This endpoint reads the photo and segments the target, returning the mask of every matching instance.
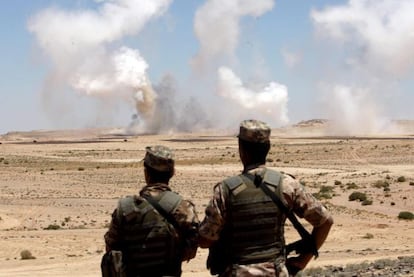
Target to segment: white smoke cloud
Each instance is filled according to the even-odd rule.
[[[51,60],[52,69],[45,85],[45,95],[51,84],[61,83],[61,87],[69,86],[79,94],[103,98],[111,97],[122,98],[136,108],[138,114],[149,120],[154,108],[153,106],[156,95],[152,88],[146,72],[148,66],[137,50],[124,47],[113,50],[115,43],[119,43],[124,37],[138,34],[150,20],[160,16],[166,11],[172,0],[139,1],[133,0],[114,0],[110,1],[101,1],[97,10],[78,10],[70,11],[57,8],[48,8],[34,15],[28,22],[28,28],[35,36],[40,47],[44,52],[45,56]]]
[[[228,0],[224,1],[218,0],[207,0],[204,5],[199,8],[196,12],[194,22],[194,31],[200,43],[200,48],[199,52],[193,61],[193,66],[197,69],[203,69],[207,63],[211,63],[212,59],[218,58],[222,55],[227,55],[232,56],[238,44],[240,33],[239,20],[244,16],[249,16],[258,17],[269,11],[274,7],[274,0],[260,0],[256,1],[246,0]]]
[[[172,0],[155,0],[151,1],[129,0],[115,0],[101,1],[95,1],[96,9],[67,10],[54,7],[43,10],[33,16],[28,23],[28,29],[33,33],[40,48],[51,63],[51,70],[45,82],[44,94],[45,98],[51,98],[51,91],[56,96],[69,88],[80,95],[105,100],[105,108],[101,112],[111,114],[107,110],[111,108],[110,104],[121,99],[135,110],[131,124],[127,128],[127,132],[168,132],[176,130],[188,131],[212,126],[210,122],[218,122],[217,128],[232,126],[247,117],[263,119],[272,124],[283,124],[287,122],[287,88],[275,82],[244,85],[240,79],[228,68],[219,69],[219,95],[210,95],[215,89],[209,86],[216,78],[216,67],[207,75],[203,84],[197,84],[201,97],[189,95],[188,99],[176,99],[179,90],[174,76],[167,77],[158,84],[152,84],[147,73],[149,66],[138,50],[122,45],[125,37],[138,35],[149,21],[161,16],[167,11]],[[253,2],[249,0],[231,0],[227,1],[209,0],[196,11],[194,29],[200,42],[200,51],[193,61],[195,66],[212,65],[234,55],[241,34],[240,21],[243,16],[259,17],[274,7],[274,0],[262,0]],[[240,114],[229,117],[223,122],[221,115],[226,113],[232,107],[236,107]]]
[[[226,67],[220,67],[218,71],[218,94],[222,97],[230,100],[239,106],[235,109],[231,109],[232,113],[237,110],[242,111],[237,120],[240,121],[244,119],[250,115],[255,118],[265,120],[270,124],[286,124],[288,121],[287,111],[288,93],[287,87],[281,84],[275,82],[271,82],[257,90],[246,87],[238,76],[236,76],[232,70]]]
[[[375,74],[389,74],[401,76],[411,70],[414,64],[414,60],[411,53],[414,48],[414,17],[412,16],[414,9],[414,1],[408,0],[350,0],[347,4],[332,7],[319,11],[315,10],[311,12],[311,16],[320,34],[331,38],[342,43],[353,45],[358,53],[354,53],[350,60],[352,64],[362,67]]]
[[[331,132],[335,134],[352,135],[368,135],[377,133],[383,129],[385,125],[385,119],[378,116],[380,113],[377,106],[371,104],[373,101],[372,92],[370,89],[340,85],[329,85],[323,88],[324,94],[324,105],[327,109],[330,117],[335,119],[335,124],[331,124]]]
[[[392,84],[398,78],[403,78],[413,70],[414,60],[411,53],[414,46],[414,18],[412,14],[414,7],[414,1],[408,0],[395,1],[391,0],[350,0],[345,4],[327,7],[321,10],[312,10],[311,17],[320,38],[327,38],[334,42],[336,51],[333,59],[346,66],[337,70],[331,70],[328,76],[333,79],[332,73],[336,72],[341,78],[340,84],[333,84],[326,87],[324,107],[333,120],[338,123],[341,131],[346,131],[351,134],[358,133],[358,134],[380,132],[384,123],[386,102],[394,93]],[[325,80],[326,83],[332,83],[332,80]]]
[[[286,124],[288,120],[287,111],[287,90],[286,86],[273,82],[264,85],[260,82],[250,82],[246,86],[241,79],[233,73],[229,66],[218,67],[217,64],[237,63],[235,54],[242,32],[240,25],[241,18],[246,16],[259,17],[272,9],[274,5],[274,0],[251,1],[247,0],[230,0],[226,1],[214,0],[209,0],[196,11],[194,23],[194,30],[200,44],[199,52],[191,62],[194,70],[217,72],[218,76],[217,85],[217,95],[222,99],[218,100],[221,111],[215,106],[215,112],[228,123],[235,124],[246,118],[255,118],[263,120],[272,125]],[[259,70],[263,70],[264,65],[261,60],[261,66]],[[214,120],[219,122],[224,120]]]

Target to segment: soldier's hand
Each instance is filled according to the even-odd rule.
[[[290,276],[295,276],[301,269],[302,271],[301,265],[297,260],[298,257],[291,257],[287,259],[286,263],[286,267],[288,270]]]
[[[304,269],[312,257],[312,255],[310,254],[302,254],[298,256],[289,257],[286,262],[286,266],[291,276],[295,276],[298,272]]]

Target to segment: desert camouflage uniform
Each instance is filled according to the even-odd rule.
[[[300,217],[305,219],[315,227],[319,226],[325,222],[329,216],[327,209],[309,193],[305,191],[304,187],[295,179],[288,175],[284,174],[282,184],[283,197],[281,199],[287,207]],[[214,196],[206,208],[205,217],[200,225],[199,232],[200,236],[212,241],[219,240],[220,233],[226,222],[226,198],[223,192],[223,183],[219,183],[214,188]],[[273,263],[269,262],[245,265],[233,265],[233,273],[237,275],[232,275],[232,269],[230,266],[222,276],[237,276],[243,277],[252,276],[267,276],[271,277],[278,276],[283,277],[288,275],[285,265],[282,263],[275,267]],[[257,167],[247,172],[254,175],[256,171],[263,170],[264,167]]]
[[[296,214],[300,217],[305,219],[315,227],[319,226],[325,222],[330,216],[325,207],[309,193],[305,192],[304,187],[296,180],[288,175],[282,174],[282,189],[280,198],[283,203]],[[226,195],[226,184],[223,181],[214,187],[214,193],[213,197],[205,211],[205,217],[200,226],[199,231],[200,239],[204,239],[212,243],[218,240],[223,229],[226,224],[227,213],[226,209],[228,200]],[[244,277],[257,276],[282,277],[289,276],[285,263],[285,257],[274,257],[274,262],[265,262],[243,265],[235,264],[228,266],[224,273],[219,276],[239,276]],[[255,143],[270,143],[270,137],[271,129],[266,123],[256,120],[245,120],[241,122],[238,136],[240,140]],[[259,175],[265,169],[264,165],[249,165],[244,173],[252,174],[252,176]]]
[[[194,204],[191,201],[183,200],[174,212],[173,215],[181,228],[181,233],[188,234],[192,234],[192,236],[186,238],[188,243],[183,252],[183,256],[182,260],[185,261],[189,260],[195,257],[197,249],[197,234],[195,231],[199,223],[199,219],[198,219]],[[121,226],[120,228],[121,220],[118,216],[116,208],[112,215],[112,219],[108,232],[104,235],[107,250],[119,250],[122,238],[120,234]],[[149,195],[153,197],[165,191],[171,191],[170,187],[165,184],[152,184],[144,187],[140,192],[140,196]]]
[[[199,220],[194,205],[191,201],[183,199],[173,211],[172,215],[175,219],[179,227],[178,233],[180,241],[184,242],[181,255],[181,261],[187,261],[195,257],[198,245],[198,231]],[[148,166],[160,172],[171,172],[174,168],[174,162],[171,150],[163,146],[146,147],[146,154],[143,162]],[[113,213],[109,229],[104,236],[107,252],[113,250],[123,250],[122,247],[123,238],[122,233],[124,219],[117,207]],[[147,185],[139,192],[139,196],[134,196],[134,198],[141,198],[142,202],[146,196],[151,196],[153,199],[167,191],[172,191],[168,184],[158,183],[152,183]]]

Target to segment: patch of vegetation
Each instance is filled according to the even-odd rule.
[[[359,188],[358,185],[357,185],[353,182],[351,183],[347,183],[346,186],[347,189],[358,189]]]
[[[339,186],[343,183],[341,181],[337,180],[335,180],[334,183],[335,186]]]
[[[405,182],[406,180],[405,176],[401,176],[397,178],[397,182]]]
[[[414,214],[408,211],[401,211],[398,216],[399,219],[412,220],[414,219]]]
[[[320,188],[320,192],[323,193],[332,193],[334,189],[334,187],[330,186],[323,186]]]
[[[367,200],[362,201],[361,205],[365,206],[366,205],[372,205],[373,203],[373,201],[368,199],[365,199]]]
[[[319,192],[313,194],[314,197],[319,200],[324,199],[331,199],[333,196],[334,187],[332,186],[322,186],[319,191]]]
[[[20,255],[22,260],[32,259],[36,259],[29,250],[24,250],[22,251],[21,251]]]
[[[414,186],[414,182],[410,182],[409,184],[410,186]]]
[[[378,188],[384,188],[389,187],[390,184],[386,181],[382,180],[380,180],[376,181],[373,185],[373,187]]]
[[[349,201],[354,201],[356,200],[363,201],[367,200],[367,195],[365,193],[359,192],[354,192],[349,195]]]
[[[48,225],[48,226],[43,229],[45,230],[57,230],[61,228],[59,225],[55,224],[52,224]]]
[[[78,167],[78,171],[84,171],[86,169],[83,167]]]
[[[366,233],[362,238],[366,239],[370,239],[374,238],[374,235],[370,233]]]

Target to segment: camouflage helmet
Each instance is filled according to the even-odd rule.
[[[270,127],[265,123],[261,121],[255,120],[243,120],[240,125],[240,129],[238,137],[243,140],[250,142],[259,143],[264,143],[269,141],[269,139],[271,131]]]
[[[174,159],[172,151],[167,147],[159,145],[155,145],[157,146],[147,146],[146,149],[146,154],[144,159],[144,163],[148,166],[158,171],[163,171],[167,172],[173,170],[174,168]]]

